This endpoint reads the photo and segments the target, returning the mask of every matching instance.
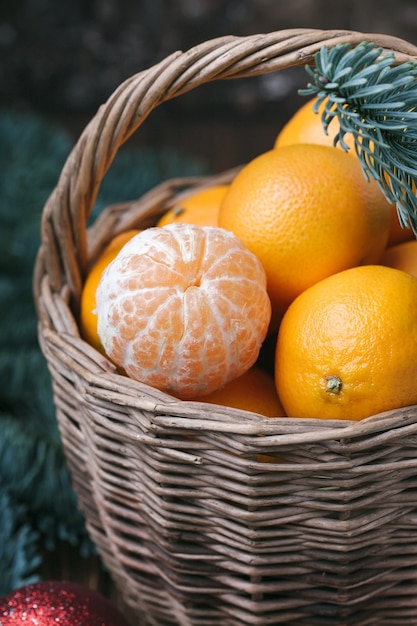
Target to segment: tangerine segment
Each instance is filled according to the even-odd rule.
[[[271,307],[266,288],[266,276],[261,263],[235,235],[221,228],[186,224],[170,224],[145,230],[129,241],[103,274],[97,290],[98,332],[107,355],[131,377],[181,398],[194,397],[210,393],[248,370],[255,362],[268,329],[271,313]]]
[[[417,403],[417,281],[415,277],[400,270],[378,265],[368,265],[349,269],[329,277],[307,289],[290,306],[282,319],[277,342],[275,364],[275,378],[278,393],[286,413],[294,417],[360,420],[377,413]]]

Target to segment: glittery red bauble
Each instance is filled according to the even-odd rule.
[[[49,581],[32,584],[22,587],[0,598],[0,626],[128,626],[127,622],[117,609],[108,600],[98,593],[79,584],[65,581]]]

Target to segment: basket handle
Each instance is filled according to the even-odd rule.
[[[226,36],[210,40],[184,52],[178,51],[152,67],[133,76],[120,85],[85,128],[64,166],[57,184],[44,207],[41,225],[41,245],[36,262],[34,285],[37,300],[42,277],[47,274],[51,291],[59,293],[65,285],[69,290],[70,301],[78,302],[82,287],[82,281],[88,263],[86,224],[96,198],[102,179],[109,168],[120,146],[137,130],[153,109],[163,102],[185,93],[200,85],[216,80],[248,77],[306,64],[312,61],[315,53],[324,45],[331,47],[339,43],[357,44],[364,40],[371,41],[387,50],[395,51],[398,62],[417,58],[417,48],[401,39],[387,35],[369,34],[346,30],[288,29],[280,31],[243,37]]]

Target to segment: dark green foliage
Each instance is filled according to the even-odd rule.
[[[37,340],[37,322],[32,293],[32,277],[34,260],[39,246],[39,230],[42,207],[57,181],[63,165],[72,147],[72,142],[66,133],[33,115],[20,115],[0,110],[0,435],[0,595],[4,594],[20,585],[38,580],[42,555],[64,541],[74,546],[81,556],[87,556],[95,550],[86,534],[83,519],[76,506],[76,497],[72,490],[55,418],[49,372]],[[183,162],[176,154],[157,154],[152,151],[133,151],[121,150],[104,181],[94,212],[110,204],[135,198],[168,177],[201,174],[203,169],[200,164]]]
[[[5,487],[0,486],[0,521],[1,525],[0,536],[0,597],[14,588],[35,582],[39,580],[36,571],[40,564],[40,557],[38,551],[38,535],[31,527],[27,520],[27,509],[13,501]]]
[[[416,193],[417,171],[417,99],[417,64],[410,62],[396,64],[394,52],[383,53],[382,49],[369,42],[363,42],[355,47],[343,43],[329,50],[325,46],[316,54],[314,67],[306,67],[307,72],[313,80],[306,89],[300,91],[303,95],[318,96],[317,108],[324,100],[325,108],[321,118],[325,131],[333,118],[337,117],[341,129],[334,142],[340,142],[341,148],[348,149],[344,139],[345,133],[352,133],[355,140],[355,149],[364,172],[376,180],[389,201],[396,204],[400,221],[403,226],[410,226],[417,235],[417,197]]]

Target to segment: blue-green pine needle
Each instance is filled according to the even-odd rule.
[[[315,56],[314,65],[305,67],[311,79],[306,88],[299,91],[301,95],[316,96],[315,111],[324,103],[324,108],[321,118],[325,133],[332,119],[337,118],[339,125],[339,131],[334,140],[335,145],[339,144],[345,151],[349,149],[345,139],[347,132],[354,136],[355,150],[365,175],[376,180],[388,201],[396,204],[399,220],[402,226],[411,228],[417,237],[417,62],[409,61],[397,64],[394,52],[385,52],[371,42],[364,41],[353,47],[349,44],[339,44],[329,49],[325,45]]]

